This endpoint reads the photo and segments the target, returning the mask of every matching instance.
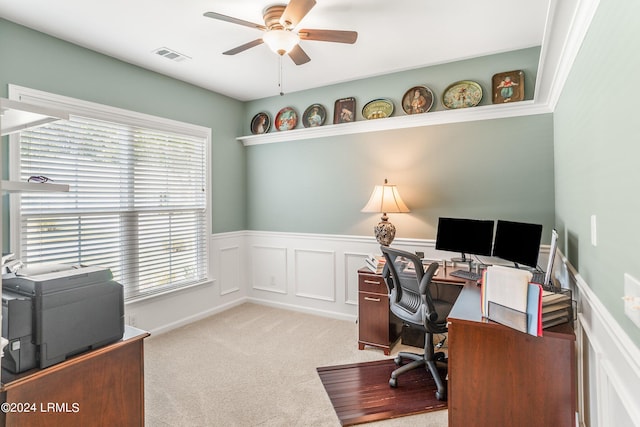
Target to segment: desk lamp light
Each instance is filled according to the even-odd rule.
[[[381,221],[374,227],[374,233],[378,242],[384,246],[389,246],[395,237],[396,229],[394,225],[388,221],[387,213],[404,213],[411,212],[401,198],[395,185],[389,185],[386,178],[384,185],[376,185],[369,200],[361,212],[368,212],[382,213]]]

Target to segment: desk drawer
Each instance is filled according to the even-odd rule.
[[[388,291],[386,285],[382,276],[371,274],[364,274],[360,273],[359,276],[359,291],[387,295]]]
[[[390,344],[389,306],[388,297],[384,295],[359,292],[359,342],[389,348]]]

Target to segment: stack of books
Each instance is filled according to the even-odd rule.
[[[383,255],[376,255],[370,254],[366,259],[366,266],[373,272],[377,274],[382,274],[386,261]]]
[[[543,329],[571,321],[573,316],[572,311],[572,302],[570,290],[564,290],[557,292],[542,291],[542,313],[541,320]]]

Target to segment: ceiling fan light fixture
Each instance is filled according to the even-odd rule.
[[[294,32],[281,29],[276,29],[265,32],[262,38],[272,51],[280,55],[283,55],[288,53],[299,43],[300,39],[298,35]]]

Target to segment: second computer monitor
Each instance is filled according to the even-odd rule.
[[[517,265],[524,265],[535,268],[537,264],[543,226],[539,224],[535,224],[498,220],[496,227],[496,231],[493,250],[493,256],[501,258],[505,260],[513,262]]]
[[[462,254],[462,260],[466,260],[466,255],[469,254],[491,256],[492,247],[494,220],[483,220],[459,218],[444,218],[440,217],[438,222],[438,226],[436,240],[436,249],[453,252],[457,252]]]

